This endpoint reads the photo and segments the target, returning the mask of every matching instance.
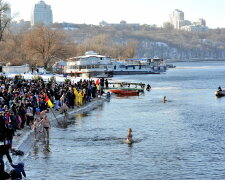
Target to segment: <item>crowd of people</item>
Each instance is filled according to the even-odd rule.
[[[44,82],[42,78],[38,79],[26,80],[19,76],[15,76],[15,78],[9,78],[4,76],[0,76],[0,140],[3,144],[1,146],[4,151],[0,151],[0,161],[1,165],[0,176],[1,178],[5,174],[3,156],[6,155],[11,165],[15,168],[16,166],[12,164],[12,160],[8,153],[8,152],[13,146],[13,137],[16,131],[24,128],[25,127],[34,128],[34,132],[38,132],[38,128],[39,124],[43,124],[43,130],[45,135],[44,138],[49,138],[49,134],[48,130],[50,127],[50,122],[45,114],[48,112],[49,106],[54,110],[65,114],[68,109],[73,109],[89,102],[98,96],[98,94],[102,94],[104,86],[108,87],[108,81],[102,78],[96,82],[93,80],[81,80],[77,82],[73,83],[71,81],[67,81],[60,83],[53,81]],[[36,140],[39,138],[35,136]]]

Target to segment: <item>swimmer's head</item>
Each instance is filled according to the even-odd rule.
[[[132,132],[132,129],[130,128],[128,128],[128,132]]]

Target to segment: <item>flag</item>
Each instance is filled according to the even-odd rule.
[[[54,106],[51,101],[47,95],[46,93],[45,101],[49,104],[47,105],[51,108]]]
[[[97,86],[99,84],[100,80],[98,78],[95,83]]]

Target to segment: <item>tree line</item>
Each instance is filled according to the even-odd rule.
[[[20,65],[26,63],[33,65],[42,66],[49,69],[54,63],[60,59],[66,60],[68,58],[74,56],[82,55],[87,51],[92,50],[100,54],[121,59],[147,57],[159,56],[163,58],[183,59],[200,58],[225,59],[225,29],[212,29],[208,32],[193,32],[179,31],[172,28],[158,28],[155,26],[142,25],[133,27],[128,25],[126,26],[98,26],[81,24],[75,29],[65,30],[61,24],[54,24],[51,26],[47,26],[41,25],[23,29],[18,32],[10,23],[11,20],[3,15],[8,10],[9,5],[1,0],[0,1],[0,63],[3,64]]]

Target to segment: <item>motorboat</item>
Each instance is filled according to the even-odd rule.
[[[109,82],[109,87],[106,89],[111,90],[115,90],[113,89],[118,90],[118,89],[120,90],[129,91],[133,91],[144,92],[145,86],[145,84],[143,83],[126,82]]]
[[[117,89],[109,89],[109,91],[115,94],[127,96],[138,96],[139,95],[139,91],[135,90],[131,90]]]

